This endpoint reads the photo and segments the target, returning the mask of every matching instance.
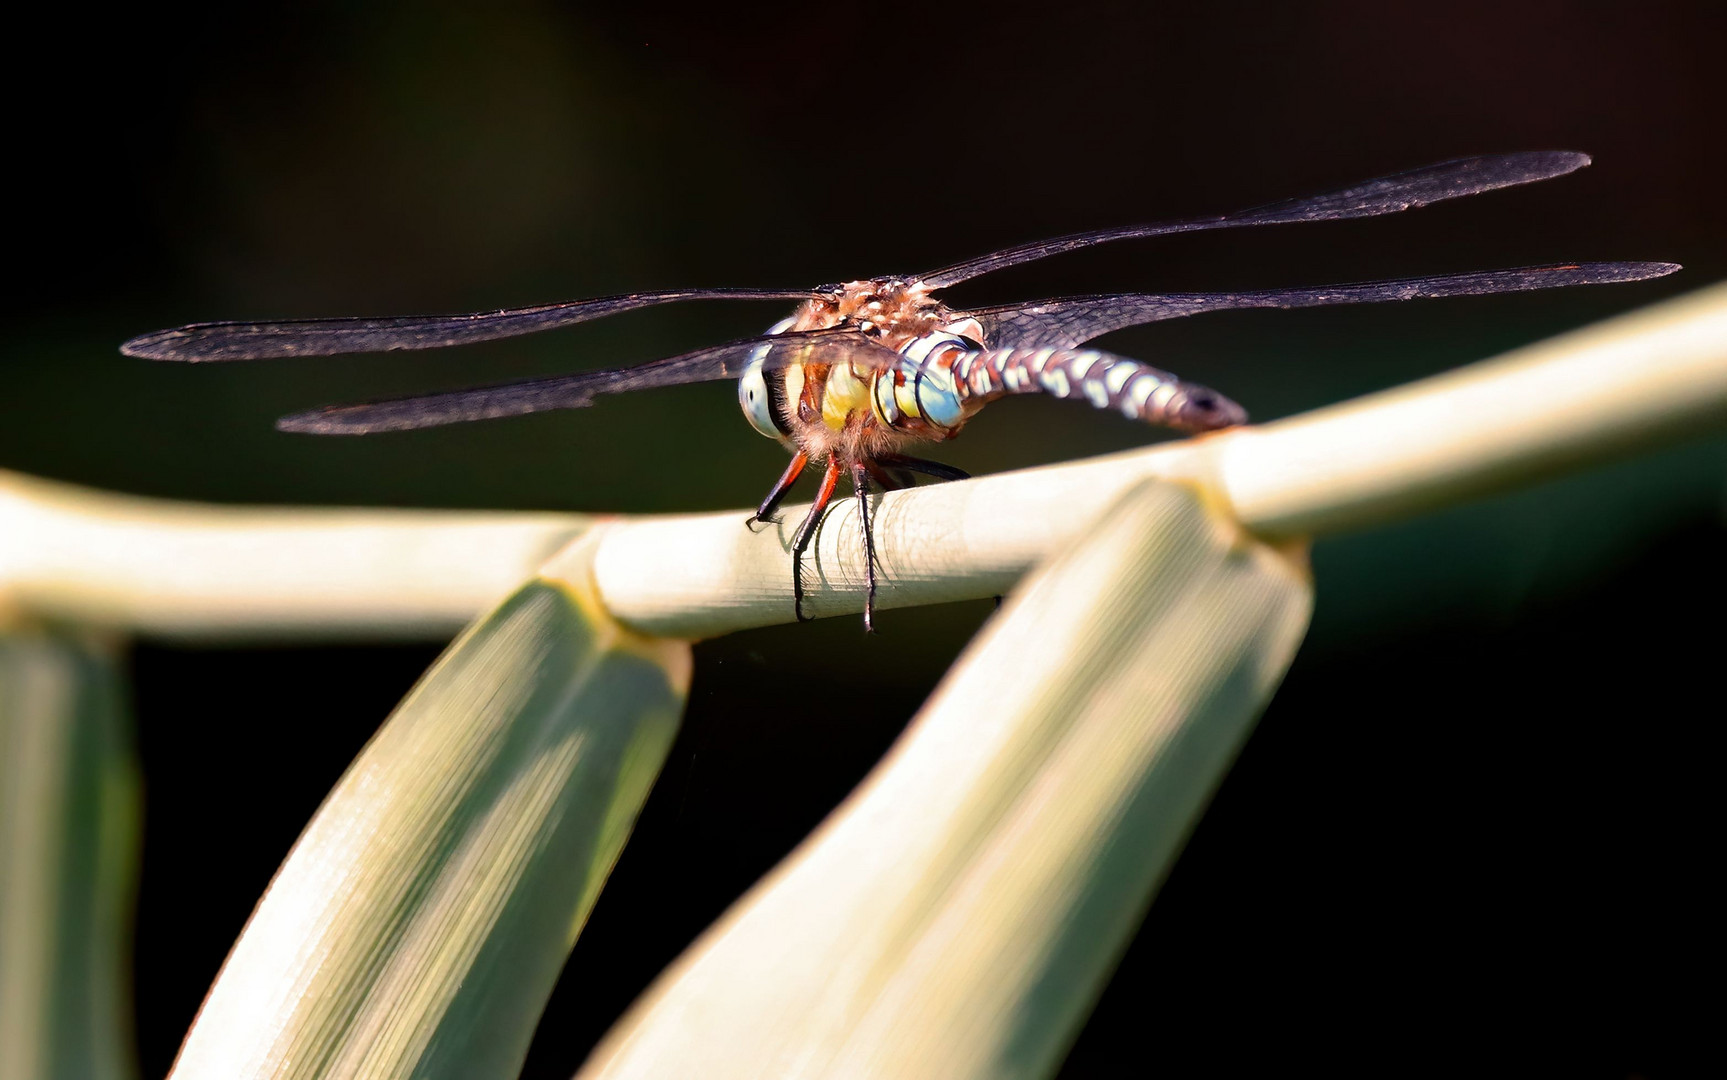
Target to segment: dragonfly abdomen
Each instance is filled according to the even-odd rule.
[[[974,351],[957,356],[951,364],[963,400],[971,412],[992,400],[1012,394],[1039,393],[1066,399],[1082,399],[1097,408],[1117,411],[1132,419],[1188,431],[1212,430],[1246,422],[1245,409],[1218,393],[1136,360],[1095,349],[1012,348]]]

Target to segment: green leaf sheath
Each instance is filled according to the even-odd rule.
[[[351,766],[296,844],[224,966],[172,1073],[173,1077],[506,1077],[518,1072],[543,1005],[675,737],[688,680],[688,646],[636,637],[611,622],[571,584],[536,577],[461,636],[422,679]]]
[[[107,651],[62,637],[22,632],[0,636],[0,1076],[10,1080],[119,1080],[137,1074],[131,1026],[130,940],[139,840],[139,788],[131,741],[131,722],[122,676]]]
[[[1257,544],[1211,512],[1188,489],[1156,481],[1135,485],[1058,558],[1033,574],[958,663],[887,758],[839,811],[672,967],[602,1044],[581,1074],[582,1080],[684,1076],[753,1078],[766,1076],[1039,1077],[1053,1073],[1205,805],[1292,658],[1311,611],[1311,587],[1301,553]]]

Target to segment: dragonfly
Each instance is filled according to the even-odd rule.
[[[790,540],[795,618],[804,620],[803,557],[843,478],[849,479],[860,516],[865,569],[864,628],[873,632],[878,565],[872,526],[871,493],[909,486],[919,475],[941,481],[967,479],[961,470],[905,452],[919,443],[951,440],[982,407],[1007,395],[1038,394],[1083,401],[1134,420],[1194,434],[1245,424],[1247,411],[1221,393],[1088,343],[1105,334],[1135,325],[1231,309],[1294,308],[1504,293],[1656,278],[1680,268],[1664,261],[1568,263],[1345,284],[1228,292],[1092,294],[965,309],[944,303],[941,291],[998,270],[1111,242],[1220,229],[1372,217],[1565,175],[1591,163],[1582,152],[1540,151],[1480,156],[1439,163],[1328,192],[1234,212],[1083,232],[1022,244],[915,275],[886,275],[804,289],[706,288],[645,292],[461,315],[207,322],[141,335],[121,346],[126,355],[166,361],[210,362],[444,348],[540,332],[663,304],[694,301],[796,301],[795,312],[756,335],[633,366],[315,409],[281,418],[278,429],[320,435],[365,435],[588,406],[600,395],[735,378],[741,410],[754,430],[785,445],[791,461],[745,524],[777,522],[776,510],[806,471],[820,472],[815,498]]]

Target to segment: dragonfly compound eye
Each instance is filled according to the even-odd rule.
[[[767,370],[767,360],[774,345],[765,341],[752,352],[739,378],[738,389],[740,407],[751,426],[763,436],[782,441],[790,433],[780,412],[774,391],[782,374]],[[769,330],[769,334],[782,333],[796,323],[793,317],[778,322]]]

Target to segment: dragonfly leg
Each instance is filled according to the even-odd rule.
[[[747,526],[771,520],[771,516],[799,478],[808,461],[807,455],[800,450],[791,460],[784,472],[761,502],[752,516],[745,521]]]
[[[880,487],[884,491],[893,491],[912,485],[906,473],[896,470],[891,471],[873,459],[865,459],[862,463],[869,475]]]
[[[852,480],[858,503],[866,560],[866,592],[864,614],[865,633],[873,633],[873,605],[876,589],[876,561],[869,501],[870,487],[870,468],[864,461],[857,461],[852,464],[851,471]]]
[[[825,511],[831,502],[842,470],[840,463],[836,459],[830,458],[819,487],[813,504],[794,536],[791,547],[793,562],[794,614],[798,621],[806,621],[801,610],[801,603],[804,593],[801,566],[801,560]]]
[[[941,463],[895,453],[879,454],[877,459],[883,464],[890,467],[924,474],[944,481],[965,480],[971,478],[969,474],[957,468]]]

